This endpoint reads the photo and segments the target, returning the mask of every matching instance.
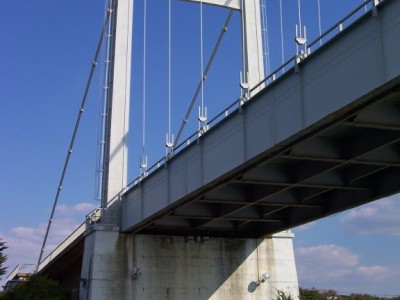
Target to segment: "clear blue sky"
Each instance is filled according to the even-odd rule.
[[[0,78],[0,140],[0,196],[1,202],[0,235],[7,242],[10,271],[18,263],[36,263],[45,228],[57,187],[59,178],[104,17],[104,1],[14,0],[3,4],[0,14],[1,57]],[[398,256],[400,229],[398,196],[390,198],[295,229],[295,249],[300,285],[304,287],[329,288],[344,292],[365,292],[377,294],[399,295],[400,262]],[[54,226],[50,236],[48,250],[68,234],[75,226],[83,221],[86,213],[100,204],[94,200],[94,181],[96,161],[96,146],[100,84],[99,67],[90,94],[55,217]],[[167,0],[148,0],[148,34],[146,150],[150,163],[158,160],[164,153],[164,141],[167,130]],[[173,58],[172,70],[173,132],[176,133],[197,84],[200,72],[199,43],[199,9],[197,5],[173,0]],[[205,101],[211,117],[239,96],[240,42],[238,16],[235,15],[205,86]],[[142,88],[142,1],[136,0],[137,6],[135,10],[134,31],[129,178],[133,179],[139,172],[139,157],[141,153],[141,132]],[[280,65],[279,0],[267,0],[271,63],[273,69]],[[205,58],[209,55],[227,14],[224,9],[204,8]],[[358,0],[320,0],[323,30],[328,27],[362,1]],[[285,58],[294,55],[294,26],[297,22],[297,0],[284,0]],[[306,25],[310,41],[318,33],[317,0],[302,0],[302,23]],[[197,127],[197,104],[186,135]]]

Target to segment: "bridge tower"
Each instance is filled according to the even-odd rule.
[[[113,0],[111,20],[111,63],[108,76],[109,90],[107,109],[106,139],[101,222],[93,225],[85,237],[85,242],[81,274],[80,299],[265,299],[274,299],[278,290],[298,298],[298,285],[292,243],[293,235],[288,231],[271,236],[254,239],[245,239],[166,236],[151,236],[119,233],[120,209],[119,201],[127,184],[127,160],[128,155],[127,138],[129,130],[129,113],[133,0]],[[185,0],[187,1],[215,5],[239,11],[241,15],[243,46],[243,72],[242,87],[248,91],[264,78],[264,69],[262,53],[260,9],[259,0]]]

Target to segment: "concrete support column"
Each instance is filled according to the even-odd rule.
[[[282,291],[287,295],[291,295],[293,299],[299,299],[299,293],[298,280],[293,247],[293,242],[294,234],[289,231],[278,233],[270,237],[265,239],[266,252],[267,258],[267,264],[271,277],[269,281],[272,287],[272,293],[271,295],[272,299],[276,299],[277,291]]]
[[[276,299],[278,290],[291,295],[294,299],[298,299],[298,286],[292,244],[292,234],[284,233],[267,238],[247,239],[163,236],[154,236],[121,234],[111,229],[98,227],[86,237],[82,276],[81,299],[107,300],[112,299],[172,299],[176,300],[197,299],[230,299],[234,300],[253,299]],[[262,283],[258,281],[263,273],[270,273],[270,279]]]
[[[129,279],[129,271],[127,267],[130,264],[126,261],[133,255],[127,255],[124,251],[126,248],[124,236],[119,234],[119,228],[106,225],[96,224],[91,232],[86,235],[84,249],[81,273],[80,290],[79,300],[99,300],[132,299],[131,295],[125,291],[131,282]]]

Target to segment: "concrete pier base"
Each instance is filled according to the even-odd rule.
[[[292,243],[293,234],[286,232],[271,237],[259,239],[237,239],[198,237],[155,236],[120,234],[116,229],[99,226],[86,236],[81,278],[80,299],[94,299],[98,300],[119,299],[252,299],[276,299],[277,291],[282,291],[296,299],[298,298],[298,285]],[[264,282],[258,282],[263,273],[269,273],[270,278]]]

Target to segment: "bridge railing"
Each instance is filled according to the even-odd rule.
[[[79,227],[75,229],[72,233],[51,252],[50,253],[46,258],[41,261],[37,269],[39,273],[52,259],[56,257],[60,254],[71,245],[78,240],[79,237],[83,235],[86,230],[86,222],[83,222]]]
[[[309,53],[313,47],[318,48],[323,44],[323,40],[330,40],[339,33],[347,26],[351,25],[356,21],[363,15],[372,11],[373,14],[376,14],[376,8],[378,4],[385,0],[366,0],[362,3],[336,23],[314,40],[307,46]]]
[[[111,215],[106,213],[106,209],[101,208],[97,208],[93,210],[93,211],[86,215],[86,220],[81,224],[63,241],[51,252],[50,252],[48,256],[41,261],[38,267],[37,271],[40,272],[52,259],[56,257],[60,254],[72,244],[77,241],[78,238],[84,235],[84,234],[92,229],[94,225],[101,222],[102,225],[114,225],[112,226],[118,225],[119,221],[118,216]]]
[[[95,209],[88,214],[87,213],[86,218],[85,225],[86,223],[86,228],[88,231],[92,230],[93,226],[100,223],[103,225],[107,225],[118,226],[119,224],[119,218],[116,214],[108,213],[106,208],[100,208],[100,207]],[[113,200],[109,205],[114,202]]]
[[[280,66],[256,85],[249,90],[252,92],[260,87],[260,86],[265,85],[267,86],[278,78],[285,73],[286,68],[295,68],[297,64],[309,56],[313,52],[315,51],[323,45],[328,41],[332,39],[340,33],[347,27],[354,23],[358,20],[363,16],[372,12],[372,14],[376,15],[376,10],[378,5],[385,0],[366,0],[359,5],[349,13],[325,31],[319,36],[311,42],[307,44],[297,53]]]
[[[316,50],[343,31],[345,27],[347,27],[354,23],[365,15],[370,14],[376,15],[377,6],[386,0],[365,0],[362,4],[358,5],[355,9],[345,16],[314,40],[307,45],[302,49],[271,73],[255,86],[250,89],[250,93],[253,92],[261,87],[266,87],[274,82],[288,71],[293,69],[297,70],[298,64],[308,57]],[[184,141],[174,148],[171,153],[161,158],[142,174],[128,184],[126,190],[140,184],[141,181],[159,168],[167,164],[168,160],[191,144],[197,142],[202,135],[206,133],[206,131],[227,117],[233,112],[238,110],[247,101],[246,97],[240,97],[234,101],[197,131],[193,133]]]

